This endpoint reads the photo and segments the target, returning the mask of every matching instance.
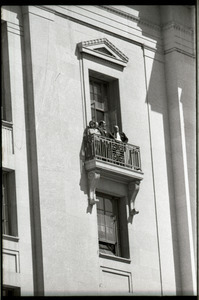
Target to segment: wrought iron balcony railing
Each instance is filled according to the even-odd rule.
[[[118,142],[112,139],[98,135],[92,134],[94,135],[89,135],[84,137],[85,152],[85,156],[86,160],[91,160],[95,158],[102,161],[107,162],[125,167],[134,170],[141,172],[141,167],[140,148],[131,144],[126,144],[122,142]]]

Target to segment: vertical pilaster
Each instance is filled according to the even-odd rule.
[[[194,222],[192,223],[193,216],[194,211],[195,201],[191,188],[193,189],[195,185],[195,177],[194,166],[190,158],[194,161],[194,145],[195,141],[194,137],[195,121],[194,106],[195,100],[194,87],[193,82],[195,73],[194,68],[194,50],[192,46],[193,33],[190,27],[179,25],[177,18],[177,12],[175,15],[175,9],[167,7],[165,12],[162,7],[162,15],[164,14],[163,36],[164,40],[165,66],[165,71],[167,95],[170,131],[173,179],[174,183],[174,197],[175,203],[173,207],[176,210],[172,212],[172,223],[176,230],[173,230],[174,252],[176,269],[177,287],[178,293],[182,295],[196,295],[196,273],[194,253],[194,236],[193,232],[194,226]],[[193,118],[190,119],[191,113]]]

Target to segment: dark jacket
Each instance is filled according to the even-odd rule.
[[[114,137],[111,133],[106,130],[105,130],[100,127],[98,127],[99,132],[100,130],[101,135],[105,137],[112,138],[113,140]]]
[[[128,143],[128,139],[125,133],[123,132],[119,132],[120,137],[122,142],[124,143]],[[114,139],[115,134],[113,132],[112,135]]]
[[[121,138],[122,142],[127,143],[128,143],[128,139],[125,133],[123,132],[121,132],[119,133]]]

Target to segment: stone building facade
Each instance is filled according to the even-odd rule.
[[[196,295],[196,120],[195,47],[195,6],[148,6],[126,5],[78,6],[44,5],[40,6],[2,6],[2,144],[3,222],[2,226],[3,280],[3,295],[15,295],[28,296],[35,295],[56,296],[79,295]],[[128,143],[117,142],[110,138],[92,135],[89,140],[85,132],[90,120],[106,122],[108,130],[112,132],[115,124],[128,136]]]

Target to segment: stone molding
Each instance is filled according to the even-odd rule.
[[[128,13],[120,10],[114,7],[103,5],[101,5],[100,8],[102,8],[106,10],[121,16],[126,18],[127,19],[132,20],[132,21],[137,23],[138,24],[147,26],[156,30],[159,31],[161,30],[161,26],[155,23],[151,23],[151,22],[147,20],[142,18],[142,19],[138,17]]]
[[[112,6],[104,5],[99,6],[99,7],[108,11],[116,14],[131,20],[136,23],[142,25],[152,28],[157,31],[166,30],[173,28],[172,29],[180,30],[181,31],[188,34],[193,34],[194,31],[193,28],[178,23],[173,21],[163,24],[159,24],[153,23],[146,19],[138,17],[123,11],[119,10],[119,9]]]
[[[170,21],[170,22],[163,24],[162,25],[162,29],[164,30],[168,30],[172,29],[180,31],[184,33],[192,35],[194,31],[193,28],[177,23],[173,21]]]
[[[183,50],[177,47],[173,47],[173,48],[168,49],[164,51],[164,55],[166,55],[173,52],[177,52],[190,57],[194,59],[195,58],[195,54],[193,52],[193,54]]]
[[[131,14],[120,10],[112,6],[108,5],[102,5],[98,6],[98,7],[114,13],[121,16],[126,18],[129,19],[130,19],[135,22],[139,22],[140,20],[140,18]]]
[[[105,34],[112,35],[110,36],[121,38],[126,41],[134,44],[138,46],[144,45],[142,44],[148,45],[148,48],[150,48],[152,52],[157,51],[156,46],[153,45],[149,39],[147,39],[143,36],[140,36],[136,34],[137,32],[137,28],[135,33],[134,30],[131,37],[129,34],[129,28],[128,26],[123,30],[125,34],[118,33],[118,30],[116,33],[115,30],[107,23],[106,25],[105,23],[102,25],[109,26],[109,28],[104,28],[100,23],[97,25],[93,23],[93,19],[89,20],[90,17],[88,17],[83,14],[79,14],[79,12],[77,13],[77,12],[70,10],[70,14],[68,13],[68,9],[64,10],[62,6],[57,5],[55,8],[50,6],[44,6],[44,8],[40,6],[41,9],[45,9],[46,10],[50,12],[54,12],[55,14],[56,15],[63,18],[67,18],[69,20],[75,20],[75,22],[78,22],[96,30],[99,30],[99,32],[103,32]],[[103,7],[99,6],[97,7],[103,9]],[[117,22],[117,18],[113,21]],[[85,21],[84,17],[88,18]],[[78,14],[80,15],[78,19]],[[81,8],[81,6],[78,7]],[[105,54],[104,57],[105,59]]]
[[[129,58],[121,51],[107,39],[105,38],[99,38],[101,39],[97,39],[81,42],[81,46],[83,47],[96,46],[103,44],[105,45],[120,57],[123,61],[128,62]],[[95,50],[94,48],[93,50]]]

